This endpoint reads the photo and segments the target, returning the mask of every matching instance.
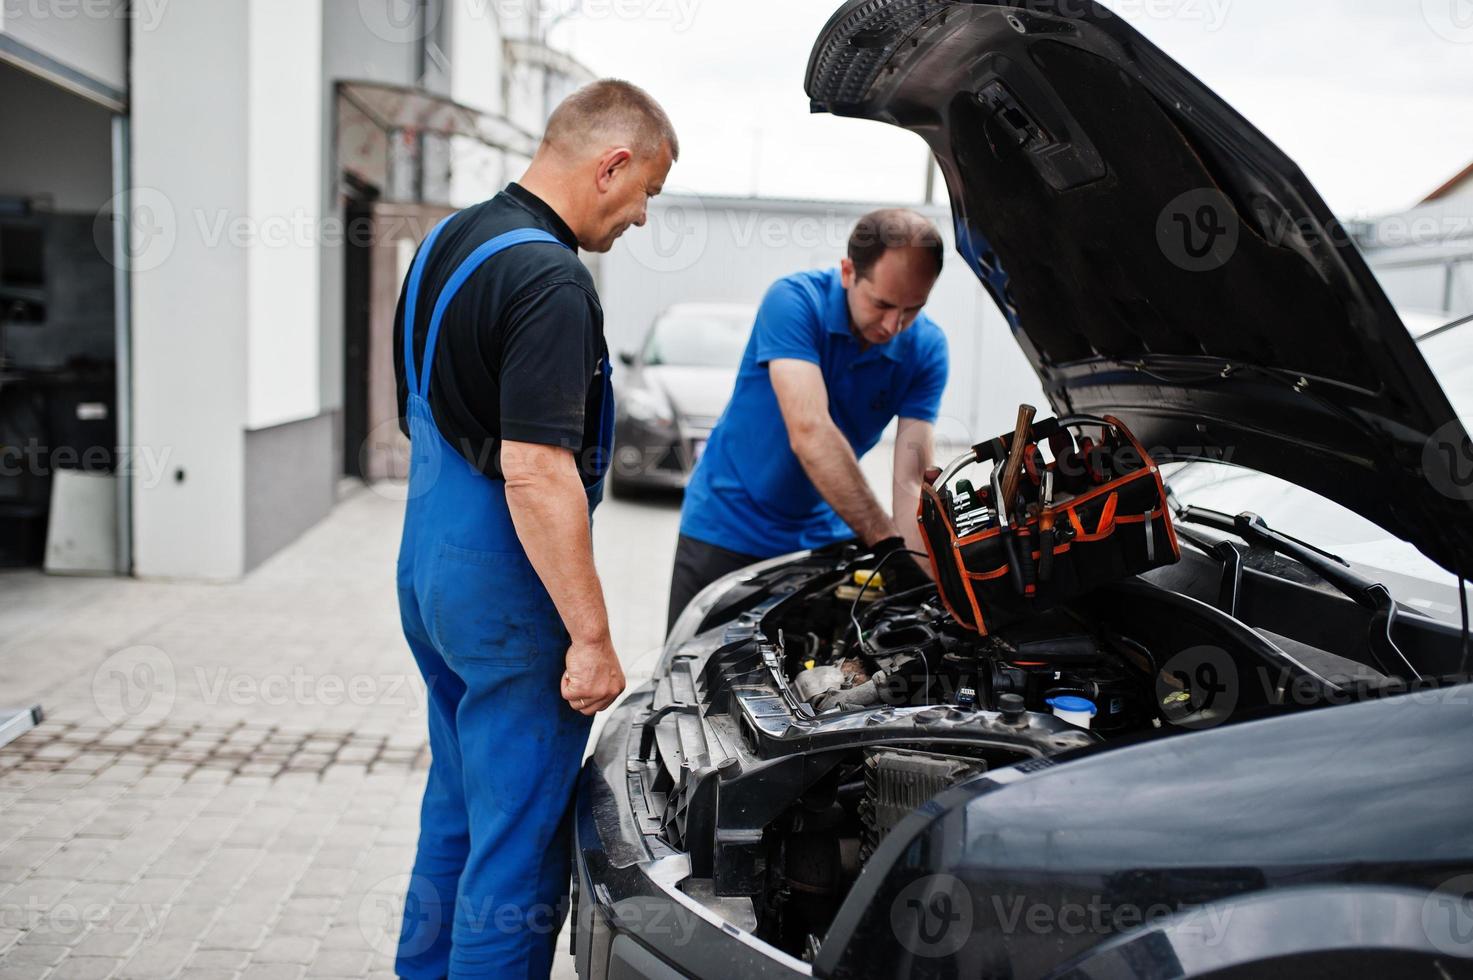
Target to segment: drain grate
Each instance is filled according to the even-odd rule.
[[[287,773],[322,774],[334,766],[360,766],[370,772],[392,767],[427,768],[430,757],[426,741],[406,742],[401,738],[339,730],[297,731],[247,723],[157,724],[146,728],[89,726],[76,723],[47,721],[0,749],[0,768],[36,771],[98,772],[114,764],[142,765],[150,771],[164,765],[170,774],[186,776],[198,770],[225,770],[228,774],[274,777]]]

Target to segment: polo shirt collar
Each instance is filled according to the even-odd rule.
[[[505,189],[504,193],[519,205],[543,222],[556,237],[576,253],[578,249],[578,241],[572,230],[553,208],[539,197],[526,189],[516,182],[510,182]]]
[[[825,328],[828,333],[845,337],[857,346],[860,342],[851,328],[846,292],[842,284],[842,272],[838,269],[833,269],[831,274],[826,307]],[[865,357],[872,356],[872,351],[878,351],[878,355],[897,363],[903,359],[900,350],[900,335],[888,343],[866,349],[860,356]]]

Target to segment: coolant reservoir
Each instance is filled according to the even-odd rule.
[[[1097,706],[1086,698],[1074,696],[1060,696],[1046,701],[1052,708],[1055,716],[1080,728],[1090,729],[1092,718],[1097,714]]]
[[[860,599],[867,602],[884,597],[885,581],[881,572],[871,569],[855,569],[849,582],[841,582],[835,589],[835,597],[846,602]]]

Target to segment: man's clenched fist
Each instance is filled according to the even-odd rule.
[[[565,660],[565,672],[561,680],[561,694],[574,709],[588,717],[607,707],[621,694],[625,687],[625,677],[611,641],[605,638],[599,641],[591,642],[574,640],[568,650]]]

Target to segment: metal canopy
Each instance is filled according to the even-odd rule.
[[[492,148],[530,157],[539,143],[535,136],[504,118],[477,110],[423,89],[366,82],[339,82],[338,93],[385,131],[403,131],[449,137],[458,136],[474,139]]]

